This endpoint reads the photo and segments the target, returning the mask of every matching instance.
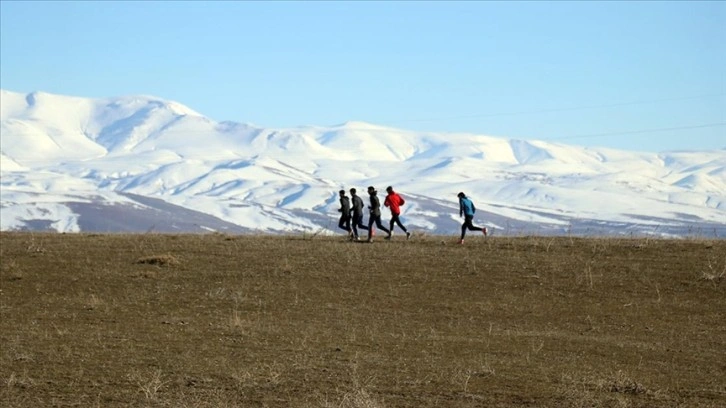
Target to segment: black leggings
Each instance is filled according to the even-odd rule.
[[[482,231],[483,229],[484,228],[474,226],[472,223],[473,219],[473,216],[465,215],[465,220],[461,227],[461,239],[464,239],[467,229],[471,231]]]
[[[351,231],[351,220],[350,216],[346,214],[342,214],[340,218],[338,226],[342,229],[350,233]]]
[[[406,227],[402,224],[399,218],[399,214],[392,214],[392,218],[391,218],[389,227],[392,232],[395,224],[399,226],[404,232],[408,232],[407,231]]]
[[[379,229],[387,233],[388,234],[390,234],[390,230],[386,228],[382,224],[380,215],[375,215],[371,214],[369,218],[368,229],[368,238],[371,239],[374,230],[373,228],[374,222],[378,229]]]
[[[359,236],[358,229],[359,228],[362,230],[368,230],[368,227],[363,224],[363,215],[361,214],[356,214],[354,213],[352,217],[352,227],[354,234],[355,238]]]

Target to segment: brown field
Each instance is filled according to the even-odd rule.
[[[726,399],[726,241],[706,239],[677,240],[547,237],[470,237],[464,246],[455,245],[455,237],[416,236],[409,242],[397,236],[391,243],[351,244],[340,237],[284,236],[56,234],[0,233],[0,404],[4,407],[452,407],[725,407]]]

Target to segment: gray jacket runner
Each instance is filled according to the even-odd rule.
[[[363,215],[363,211],[364,205],[363,201],[358,195],[354,195],[353,197],[352,195],[352,209],[353,215],[357,216],[361,216]]]
[[[379,200],[377,196],[377,192],[374,192],[370,194],[370,212],[372,215],[380,217],[381,214],[380,209],[380,204]]]
[[[350,207],[349,198],[346,196],[342,196],[344,197],[340,197],[340,201],[341,207],[339,211],[345,216],[350,216]]]

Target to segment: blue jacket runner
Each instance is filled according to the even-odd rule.
[[[474,204],[469,198],[465,197],[461,197],[459,198],[460,208],[460,215],[473,216],[476,210]]]

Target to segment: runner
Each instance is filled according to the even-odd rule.
[[[373,242],[373,235],[375,231],[373,227],[374,223],[381,230],[385,232],[390,236],[390,230],[384,227],[381,221],[380,203],[377,196],[377,192],[373,186],[368,186],[368,193],[370,197],[370,204],[368,207],[370,211],[368,227],[368,242]]]
[[[460,217],[463,216],[465,220],[461,227],[461,236],[459,241],[459,245],[464,243],[464,239],[467,229],[471,231],[482,231],[483,235],[487,237],[487,229],[484,227],[480,227],[474,226],[472,222],[474,214],[476,210],[473,202],[461,191],[458,195],[460,207]]]
[[[390,208],[391,213],[392,217],[389,224],[390,232],[386,239],[391,239],[394,231],[394,224],[399,226],[403,230],[406,235],[406,239],[410,239],[411,233],[407,231],[407,229],[402,223],[399,218],[400,214],[400,206],[405,205],[405,200],[397,193],[393,190],[392,186],[388,186],[386,190],[388,194],[387,195],[384,201],[384,205]]]

